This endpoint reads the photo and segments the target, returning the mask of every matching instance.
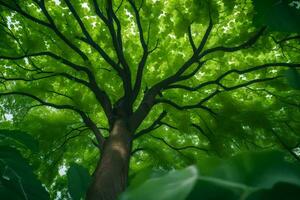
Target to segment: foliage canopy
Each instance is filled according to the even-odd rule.
[[[0,84],[0,116],[1,127],[8,129],[15,128],[26,131],[40,142],[40,152],[29,157],[41,179],[55,196],[58,190],[64,198],[66,177],[58,174],[74,162],[84,166],[91,172],[97,162],[99,153],[105,140],[109,137],[116,118],[122,116],[128,119],[133,141],[130,166],[132,173],[150,167],[161,167],[165,169],[181,168],[195,162],[204,156],[216,156],[225,157],[243,151],[271,148],[287,150],[293,157],[299,159],[300,104],[299,100],[300,76],[298,70],[300,66],[299,41],[299,1],[220,0],[204,1],[193,0],[169,1],[153,0],[117,0],[113,1],[83,0],[74,1],[66,0],[31,0],[27,1],[7,0],[0,0]],[[87,173],[76,169],[74,173]]]

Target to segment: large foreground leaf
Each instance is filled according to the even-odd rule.
[[[197,180],[198,175],[196,167],[192,166],[182,170],[173,171],[163,176],[159,177],[151,178],[145,182],[135,189],[129,190],[122,195],[120,199],[123,200],[141,199],[146,200],[152,200],[156,199],[157,200],[184,200],[188,195],[191,191],[195,184]]]
[[[38,142],[30,135],[24,132],[17,130],[11,130],[3,129],[5,130],[0,130],[0,139],[8,139],[13,140],[13,144],[19,143],[23,145],[27,148],[34,152],[37,152],[38,150]]]
[[[145,181],[135,180],[131,181],[134,185],[133,189],[129,189],[121,196],[121,200],[139,199],[154,200],[170,200],[175,199],[181,200],[185,199],[192,200],[261,200],[278,199],[295,200],[299,198],[300,194],[300,164],[286,161],[284,154],[277,152],[261,152],[259,153],[245,153],[225,160],[217,158],[203,158],[199,164],[199,174],[196,167],[191,167],[181,170],[173,171],[160,177],[151,178]],[[142,172],[141,180],[146,176]],[[146,177],[150,174],[147,171]]]
[[[283,0],[253,0],[253,2],[256,13],[254,20],[255,23],[260,26],[263,25],[267,25],[271,29],[275,31],[288,32],[300,32],[300,9],[298,9],[297,4],[294,4],[293,1]]]
[[[279,193],[285,193],[286,195],[285,199],[294,199],[294,195],[296,194],[300,195],[300,165],[297,163],[292,163],[285,161],[284,154],[277,152],[262,152],[260,153],[248,153],[233,157],[229,160],[213,159],[211,158],[202,160],[200,164],[200,173],[202,170],[202,175],[200,175],[197,184],[188,199],[195,200],[201,196],[203,200],[223,199],[224,200],[236,200],[243,199],[252,200],[269,199],[266,197],[275,197]]]
[[[90,177],[89,173],[87,169],[75,163],[72,163],[67,173],[68,181],[68,189],[71,196],[73,200],[78,200],[82,199],[85,195],[85,194],[90,182]]]
[[[4,146],[0,146],[0,195],[1,199],[10,200],[28,199],[29,200],[48,200],[49,196],[47,192],[40,182],[33,173],[32,169],[27,162],[16,149],[10,147]]]

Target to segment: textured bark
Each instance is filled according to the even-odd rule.
[[[123,120],[117,120],[114,124],[111,132],[109,138],[105,141],[103,151],[100,159],[93,175],[93,179],[91,184],[88,190],[86,200],[116,200],[119,194],[126,188],[128,175],[129,162],[131,147],[131,142],[130,133],[127,126],[126,122]]]

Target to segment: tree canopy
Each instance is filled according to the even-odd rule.
[[[73,163],[78,163],[92,172],[108,138],[118,118],[125,118],[133,141],[130,159],[130,174],[149,167],[169,169],[180,168],[198,162],[201,157],[211,156],[226,157],[242,151],[272,149],[279,149],[289,152],[292,159],[299,159],[300,139],[300,97],[300,76],[298,70],[300,66],[299,41],[300,13],[298,1],[280,1],[270,0],[262,2],[255,0],[213,0],[209,1],[191,0],[114,0],[101,1],[95,0],[30,0],[26,1],[12,0],[0,0],[0,127],[8,129],[20,129],[29,133],[39,141],[39,153],[30,155],[30,160],[38,175],[53,197],[59,192],[62,197],[66,192],[64,171]]]

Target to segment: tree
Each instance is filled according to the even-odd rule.
[[[189,149],[222,156],[239,148],[264,147],[278,143],[297,156],[292,149],[298,145],[299,137],[290,133],[285,142],[281,136],[288,126],[291,130],[299,128],[299,123],[296,119],[299,114],[294,108],[299,106],[299,101],[288,97],[298,93],[287,86],[281,69],[292,69],[294,74],[300,66],[299,55],[295,50],[299,45],[299,37],[292,34],[270,32],[266,26],[254,27],[252,23],[253,10],[251,1],[211,1],[207,2],[193,0],[179,1],[110,1],[33,0],[29,1],[0,0],[1,10],[1,49],[0,54],[2,73],[0,78],[2,82],[0,95],[5,112],[11,112],[16,117],[27,116],[18,123],[25,129],[38,130],[37,126],[41,122],[44,134],[37,132],[36,137],[44,138],[45,149],[56,150],[50,141],[54,139],[59,140],[64,129],[63,143],[57,148],[62,148],[73,138],[77,138],[87,131],[94,135],[93,144],[98,148],[101,155],[93,174],[92,182],[87,193],[87,199],[114,199],[126,188],[130,157],[141,151],[152,151],[150,147],[142,146],[152,140],[156,140],[181,154],[187,162],[192,162],[191,157],[181,152]],[[180,142],[179,133],[193,133],[185,137],[184,145],[179,147],[159,135],[149,133],[157,131],[167,133],[174,132],[177,136],[165,136]],[[88,145],[89,137],[72,144],[73,152],[79,153]],[[54,123],[59,122],[61,127],[53,127]],[[221,133],[231,132],[229,136]]]

